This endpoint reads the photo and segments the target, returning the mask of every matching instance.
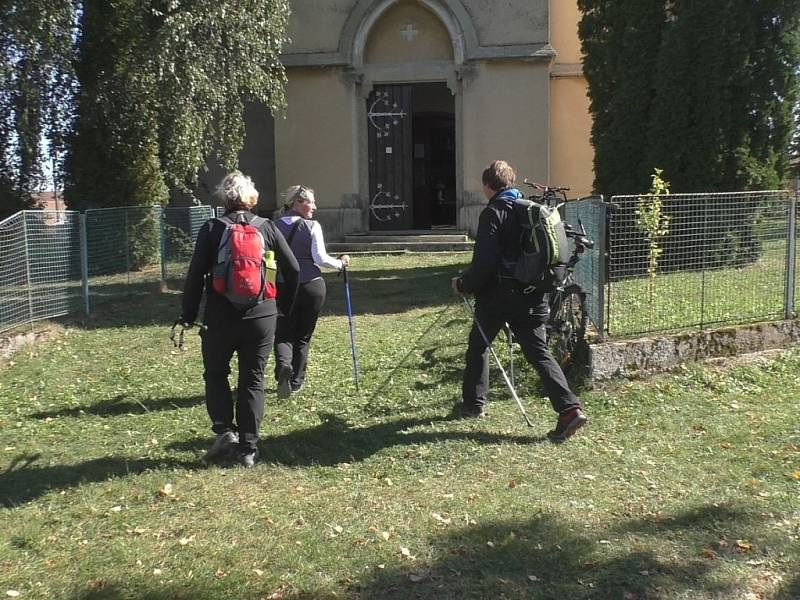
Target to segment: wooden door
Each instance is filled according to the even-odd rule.
[[[407,230],[413,227],[413,208],[412,109],[412,85],[376,85],[367,102],[369,168],[370,230]]]

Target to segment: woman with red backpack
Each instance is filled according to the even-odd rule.
[[[204,327],[201,331],[206,404],[216,438],[205,458],[211,460],[219,459],[238,449],[238,461],[247,468],[256,462],[259,429],[264,410],[264,392],[263,375],[273,343],[278,315],[291,313],[297,287],[299,268],[297,261],[273,222],[252,213],[259,196],[250,178],[235,170],[223,178],[216,191],[225,209],[224,217],[210,219],[200,229],[184,286],[180,322],[187,328],[196,320],[204,288],[206,293]],[[235,352],[238,360],[238,380],[235,406],[229,382],[230,362]],[[275,262],[283,281],[278,294],[274,275]]]

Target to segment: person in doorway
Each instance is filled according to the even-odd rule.
[[[488,394],[489,362],[488,347],[506,322],[510,325],[526,359],[537,371],[553,408],[559,415],[555,428],[547,434],[553,442],[563,442],[587,422],[580,401],[570,389],[563,372],[547,347],[545,325],[549,311],[546,294],[540,290],[529,290],[515,279],[504,265],[514,263],[521,253],[521,225],[513,213],[513,201],[524,197],[514,186],[516,174],[506,161],[494,160],[482,173],[483,192],[489,203],[480,214],[471,266],[451,283],[456,294],[475,294],[474,320],[468,339],[462,388],[461,414],[466,417],[483,417]],[[487,337],[485,341],[478,324]]]
[[[297,287],[299,268],[297,261],[273,222],[256,216],[252,211],[258,201],[258,193],[250,178],[235,170],[223,178],[216,191],[225,208],[225,217],[209,219],[200,229],[185,282],[180,321],[187,328],[196,320],[204,287],[206,292],[204,327],[201,331],[206,403],[216,439],[205,457],[210,460],[217,460],[238,449],[238,461],[246,467],[252,467],[257,458],[257,444],[264,407],[263,375],[273,343],[278,313],[287,314],[291,311]],[[212,284],[212,269],[219,260],[219,248],[225,231],[234,224],[250,225],[260,232],[264,252],[273,251],[283,283],[276,299],[273,286],[268,286],[265,273],[258,294],[247,307],[235,304],[226,293],[217,291],[217,279]],[[234,353],[238,355],[238,381],[235,406],[229,382],[230,362]],[[226,244],[233,248],[232,238],[226,236]]]
[[[326,296],[326,285],[319,267],[326,267],[339,270],[350,266],[350,257],[345,254],[338,258],[330,257],[326,251],[321,225],[313,217],[316,207],[313,189],[299,184],[288,188],[285,193],[284,214],[276,222],[277,227],[285,237],[300,266],[300,283],[293,313],[279,316],[275,342],[277,392],[278,398],[285,399],[302,388],[305,381],[310,343]],[[279,291],[283,283],[279,283]]]

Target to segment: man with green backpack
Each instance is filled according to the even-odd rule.
[[[522,193],[513,187],[517,176],[507,161],[495,160],[482,173],[483,192],[489,202],[480,215],[472,263],[466,271],[451,281],[456,294],[475,294],[474,322],[469,336],[462,387],[461,414],[466,417],[483,417],[488,394],[489,366],[489,346],[506,322],[510,325],[526,359],[537,371],[550,402],[559,416],[555,428],[547,434],[552,442],[563,442],[587,422],[580,401],[570,389],[563,372],[547,347],[545,324],[548,318],[547,292],[553,281],[552,273],[561,258],[556,219],[543,214],[542,221],[547,227],[540,234],[541,243],[535,244],[544,255],[530,254],[530,223],[527,216],[531,214]],[[523,275],[523,262],[529,266],[538,262],[541,266],[541,273]]]

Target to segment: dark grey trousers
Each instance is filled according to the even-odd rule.
[[[240,450],[247,451],[256,449],[260,424],[264,414],[264,389],[263,374],[273,344],[277,314],[260,318],[210,323],[202,334],[202,350],[207,410],[212,422],[212,430],[217,434],[229,431],[239,431]],[[238,373],[237,394],[235,408],[228,379],[231,371],[230,362],[235,352],[238,359]]]
[[[547,347],[545,325],[548,314],[546,296],[540,292],[525,294],[517,283],[507,283],[493,288],[477,296],[475,302],[475,318],[491,344],[506,322],[510,325],[515,339],[520,346],[526,359],[536,370],[554,410],[559,413],[581,403],[570,389],[563,372]],[[488,399],[490,353],[486,342],[474,321],[468,339],[462,388],[462,401],[466,407],[476,407],[484,405]]]

